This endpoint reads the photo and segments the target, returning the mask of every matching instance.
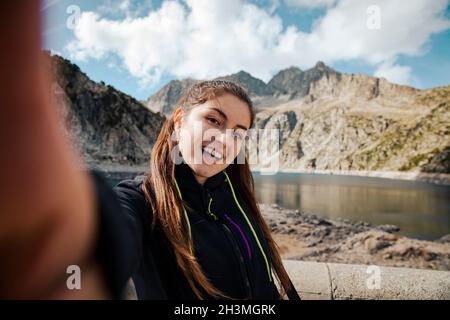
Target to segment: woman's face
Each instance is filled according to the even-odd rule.
[[[192,170],[198,182],[202,184],[210,177],[225,169],[237,156],[243,144],[250,125],[251,117],[249,106],[234,95],[228,93],[224,93],[215,99],[194,107],[190,110],[188,114],[184,113],[181,108],[176,110],[174,116],[175,126],[175,130],[178,130],[178,142],[179,150],[183,158]]]

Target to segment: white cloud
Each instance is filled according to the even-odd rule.
[[[407,66],[398,65],[391,62],[387,62],[381,64],[377,69],[373,76],[386,78],[389,81],[395,83],[407,85],[411,83],[412,78],[411,73],[411,68]]]
[[[378,67],[376,74],[384,76],[393,81],[408,81],[411,71],[409,67],[392,64],[400,55],[417,55],[422,53],[431,34],[450,28],[450,23],[443,16],[448,4],[448,0],[411,0],[407,3],[403,0],[341,0],[327,10],[324,16],[315,21],[310,33],[305,33],[292,26],[283,30],[282,19],[273,13],[273,8],[265,8],[238,0],[185,0],[185,2],[173,1],[164,1],[160,8],[142,16],[111,20],[95,12],[83,12],[74,31],[75,40],[66,47],[73,59],[107,59],[111,55],[119,56],[125,69],[145,86],[157,83],[163,74],[170,74],[178,77],[209,78],[244,70],[266,81],[278,70],[294,65],[304,68],[313,65],[318,59],[328,63],[358,59]],[[366,9],[375,3],[380,11],[380,29],[371,29],[367,27],[368,14]],[[320,1],[327,6],[334,1]],[[312,1],[296,1],[306,5]]]

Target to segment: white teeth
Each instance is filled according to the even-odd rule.
[[[212,156],[219,160],[222,159],[223,155],[219,152],[210,147],[204,147],[203,150],[207,152]]]

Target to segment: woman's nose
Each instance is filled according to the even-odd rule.
[[[233,142],[233,130],[229,129],[226,129],[224,130],[219,131],[215,137],[216,140],[220,142],[225,146]]]
[[[215,130],[211,136],[210,137],[210,142],[211,140],[210,146],[217,150],[219,150],[225,155],[227,152],[227,150],[233,150],[229,148],[232,148],[236,142],[234,138],[234,130],[230,129],[225,129],[223,130]]]

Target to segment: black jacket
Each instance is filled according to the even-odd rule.
[[[193,210],[187,209],[194,246],[194,253],[206,275],[213,285],[231,298],[240,299],[279,299],[280,297],[271,275],[271,261],[267,242],[248,207],[239,194],[235,194],[239,203],[246,214],[260,242],[259,246],[249,225],[235,202],[223,171],[207,179],[203,186],[197,182],[189,166],[183,163],[175,166],[175,175],[183,198]],[[133,270],[131,275],[134,282],[139,299],[197,299],[183,274],[177,265],[171,247],[158,226],[151,230],[152,212],[150,205],[146,200],[142,188],[142,176],[132,180],[121,181],[114,189],[130,226],[135,230],[135,238],[129,243],[136,243],[134,258],[130,261],[128,270]],[[267,263],[264,258],[260,249],[264,251]]]

